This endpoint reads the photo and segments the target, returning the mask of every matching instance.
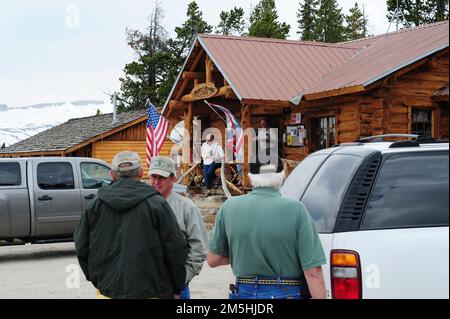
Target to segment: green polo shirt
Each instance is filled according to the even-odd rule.
[[[299,278],[303,277],[303,270],[307,270],[327,263],[315,224],[303,204],[297,201],[281,197],[280,193],[275,188],[256,188],[250,194],[232,198],[226,201],[218,214],[214,227],[210,235],[209,244],[210,252],[222,256],[228,256],[235,276],[240,277],[263,276],[277,276]]]

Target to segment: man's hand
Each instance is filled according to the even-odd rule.
[[[229,258],[226,256],[222,256],[214,254],[210,252],[209,252],[207,256],[207,262],[209,266],[213,268],[218,266],[231,264],[230,263]]]

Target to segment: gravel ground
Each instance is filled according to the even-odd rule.
[[[0,299],[88,299],[95,298],[95,289],[90,282],[86,281],[80,269],[75,255],[73,243],[60,243],[56,244],[42,244],[15,246],[0,246]],[[228,285],[233,282],[234,277],[229,266],[212,269],[205,263],[201,274],[193,279],[191,283],[191,299],[226,299],[228,295]]]

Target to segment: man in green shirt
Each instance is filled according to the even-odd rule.
[[[229,199],[225,202],[216,219],[215,225],[210,235],[209,243],[208,264],[212,267],[230,264],[237,279],[236,284],[230,294],[230,298],[251,299],[280,298],[291,298],[302,299],[308,287],[312,298],[326,298],[326,292],[321,265],[326,263],[325,255],[314,222],[302,203],[286,198],[282,198],[278,190],[284,179],[284,172],[280,160],[276,165],[269,165],[252,164],[250,178],[254,189],[250,194]]]

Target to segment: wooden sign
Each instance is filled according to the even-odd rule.
[[[214,83],[202,83],[195,86],[194,87],[191,91],[192,96],[194,100],[200,100],[209,98],[215,95],[218,91],[219,90],[215,87]]]

